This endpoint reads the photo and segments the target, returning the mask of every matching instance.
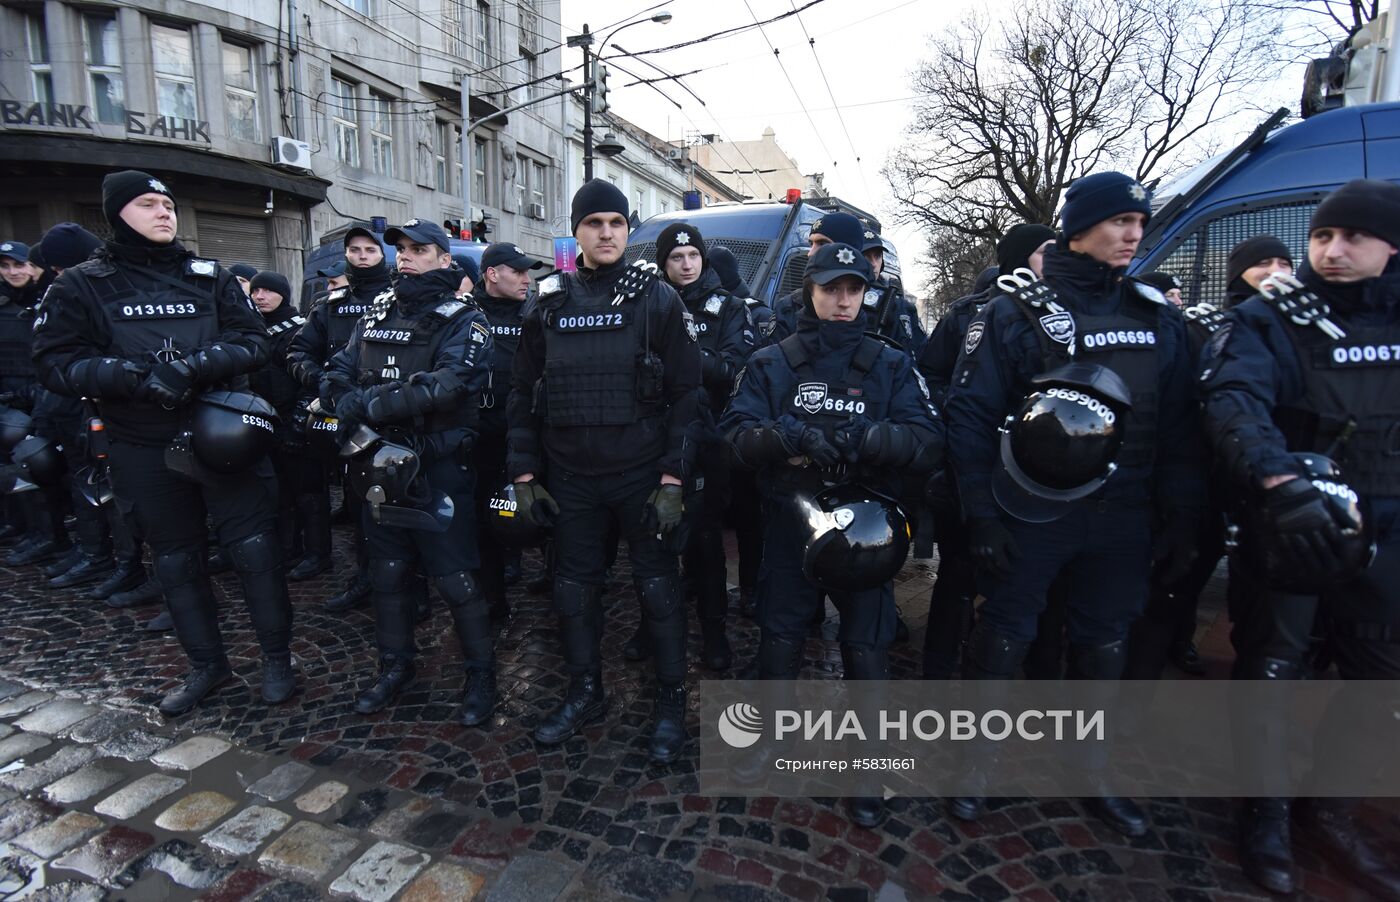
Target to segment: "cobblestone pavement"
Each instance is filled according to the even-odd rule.
[[[835,800],[699,797],[693,759],[665,767],[648,765],[644,749],[653,688],[648,667],[625,664],[620,650],[636,624],[636,605],[622,565],[609,588],[604,677],[613,701],[610,717],[556,751],[535,747],[528,732],[565,686],[549,602],[513,588],[514,619],[498,636],[501,706],[489,729],[467,730],[451,721],[462,678],[449,617],[440,607],[421,629],[420,678],[395,706],[370,718],[351,712],[355,683],[374,668],[371,618],[364,608],[340,618],[321,613],[319,601],[339,587],[331,578],[294,586],[301,692],[295,702],[271,710],[259,700],[256,648],[233,576],[216,577],[236,679],[194,713],[169,724],[154,714],[154,703],[184,670],[175,639],[134,631],[155,609],[118,612],[67,591],[47,591],[34,568],[0,573],[0,898],[287,900],[344,897],[363,900],[554,899],[1060,899],[1203,900],[1261,898],[1235,865],[1230,805],[1212,800],[1151,801],[1152,832],[1131,842],[1109,831],[1068,801],[1003,800],[976,826],[952,821],[939,800],[894,799],[888,823],[873,832],[852,826]],[[911,562],[898,579],[897,594],[915,635],[893,655],[898,677],[914,676],[931,580]],[[1202,649],[1217,676],[1228,666],[1219,586],[1213,586],[1202,609]],[[1303,898],[1360,899],[1305,848]],[[807,646],[806,676],[839,675],[837,648],[815,639]],[[741,661],[757,645],[754,625],[733,615],[731,629]],[[338,560],[349,560],[341,531]],[[539,564],[527,557],[527,579]]]

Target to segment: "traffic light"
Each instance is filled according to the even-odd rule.
[[[594,87],[592,95],[592,114],[599,115],[606,112],[609,108],[607,79],[609,75],[608,67],[595,59],[593,63],[593,75]]]
[[[490,224],[491,217],[488,213],[482,212],[482,219],[471,223],[471,237],[478,241],[485,241],[485,236],[492,232],[492,228]]]

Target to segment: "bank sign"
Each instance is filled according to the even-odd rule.
[[[184,140],[188,142],[211,144],[208,121],[199,121],[178,117],[156,116],[128,109],[124,111],[124,123],[95,123],[90,106],[61,103],[46,103],[5,99],[0,101],[0,126],[30,128],[45,130],[64,130],[83,129],[96,134],[122,128],[128,136]]]

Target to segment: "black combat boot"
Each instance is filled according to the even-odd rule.
[[[139,559],[135,560],[123,560],[117,563],[115,570],[104,579],[84,593],[84,597],[94,600],[107,600],[120,593],[126,592],[144,584],[148,579],[145,565]]]
[[[880,647],[842,643],[841,649],[846,680],[862,681],[857,709],[863,722],[876,722],[878,711],[884,708],[885,691],[889,675],[888,649]],[[846,799],[847,810],[854,824],[870,830],[882,823],[886,815],[885,801],[877,794],[882,787],[877,783],[862,779],[862,789],[868,794]],[[888,753],[877,746],[866,752],[874,758]]]
[[[650,740],[650,758],[654,763],[668,764],[678,758],[683,750],[687,740],[685,724],[687,692],[684,685],[667,686],[659,686],[655,710],[655,722]]]
[[[471,573],[463,571],[436,578],[437,589],[447,603],[462,651],[466,673],[463,701],[458,713],[459,722],[468,727],[480,726],[490,718],[497,701],[493,639],[489,604]]]
[[[177,551],[157,557],[155,567],[164,587],[167,607],[179,641],[190,661],[191,669],[182,687],[166,695],[158,706],[162,714],[173,717],[188,713],[206,696],[231,676],[217,620],[217,609],[200,554],[196,551]]]
[[[980,703],[974,706],[979,710],[994,707],[1002,692],[990,689],[993,685],[1001,687],[1012,678],[1026,656],[1031,643],[1010,638],[998,633],[984,621],[978,621],[970,633],[963,659],[963,678],[971,683],[968,690]],[[989,741],[979,742],[973,741],[965,749],[967,764],[964,779],[969,791],[948,800],[949,813],[961,820],[974,822],[986,811],[986,789],[990,784],[998,762],[997,744]]]
[[[1247,876],[1257,884],[1270,892],[1290,895],[1296,889],[1296,875],[1290,837],[1290,800],[1283,798],[1256,798],[1244,800],[1239,813],[1238,847],[1241,867]]]
[[[110,607],[119,608],[135,607],[148,604],[158,603],[164,598],[159,581],[152,576],[134,588],[126,591],[116,593],[107,599],[106,604]]]
[[[1293,810],[1299,839],[1313,848],[1355,884],[1377,899],[1400,900],[1400,872],[1388,855],[1385,842],[1354,817],[1360,800],[1303,798],[1296,801]]]
[[[56,589],[68,588],[90,584],[106,578],[115,572],[116,566],[110,555],[91,556],[83,555],[78,562],[62,574],[49,580],[49,585]]]
[[[323,606],[323,610],[327,613],[343,613],[361,605],[370,598],[371,590],[369,576],[367,570],[359,570],[354,576],[343,591],[327,599]]]
[[[301,516],[305,554],[301,561],[287,573],[289,581],[297,582],[311,579],[330,570],[332,564],[329,501],[328,494],[323,493],[301,494],[297,500],[297,508]]]
[[[602,683],[599,642],[602,613],[599,586],[587,585],[565,578],[556,578],[553,590],[553,599],[559,615],[560,637],[567,669],[572,677],[563,702],[537,725],[534,734],[536,742],[548,746],[561,744],[574,735],[584,726],[607,716],[608,704]]]
[[[413,679],[417,672],[412,659],[391,655],[384,655],[380,660],[380,668],[378,678],[357,696],[354,707],[357,713],[365,715],[374,713],[386,707]]]
[[[291,654],[281,655],[264,655],[261,691],[262,699],[269,704],[279,704],[288,700],[295,693],[296,681]]]
[[[82,550],[77,547],[73,547],[50,562],[43,565],[41,571],[46,579],[51,580],[60,576],[79,563],[82,559]]]
[[[1118,683],[1126,666],[1127,642],[1121,640],[1097,645],[1070,644],[1067,673],[1072,681],[1087,681],[1071,687],[1080,707],[1089,710],[1111,707],[1116,699]],[[1146,834],[1149,825],[1145,813],[1132,799],[1109,794],[1105,790],[1082,800],[1087,810],[1123,835],[1137,837]],[[1075,766],[1083,769],[1090,782],[1098,783],[1098,776],[1106,764],[1106,750],[1101,746],[1092,746],[1086,751],[1083,759],[1075,762]]]

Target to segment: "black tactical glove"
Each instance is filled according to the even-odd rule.
[[[918,453],[919,447],[914,431],[908,426],[886,422],[877,422],[871,424],[865,431],[858,452],[858,459],[873,466],[888,467],[901,467],[910,463]]]
[[[1286,555],[1309,571],[1321,574],[1336,572],[1345,567],[1344,549],[1337,544],[1339,527],[1320,490],[1309,479],[1297,477],[1265,491],[1263,500],[1265,520],[1281,541],[1269,544],[1269,556]]]
[[[998,579],[1003,579],[1010,575],[1013,560],[1018,556],[1019,552],[1011,533],[997,517],[980,517],[971,519],[968,524],[969,534],[969,550],[976,563],[987,570]]]
[[[188,365],[178,360],[170,363],[162,363],[152,369],[139,389],[139,394],[143,400],[173,408],[184,404],[193,396],[194,388],[193,375]]]
[[[532,479],[527,481],[514,483],[517,508],[522,511],[537,525],[543,528],[549,528],[553,526],[559,512],[559,507],[553,498],[538,480]]]
[[[363,397],[359,391],[349,391],[340,398],[334,405],[334,414],[337,419],[336,443],[343,443],[356,428],[365,421],[365,411]]]
[[[1174,586],[1187,576],[1199,557],[1200,515],[1194,511],[1176,511],[1169,515],[1154,537],[1153,546],[1153,581],[1159,585],[1166,587]]]
[[[801,431],[798,444],[799,449],[816,465],[823,468],[832,468],[841,462],[841,454],[826,438],[820,427],[808,425]]]
[[[411,416],[404,393],[404,387],[402,383],[395,381],[367,388],[364,393],[365,421],[375,426],[407,419]]]
[[[661,484],[648,497],[643,513],[643,526],[649,530],[654,530],[663,538],[669,535],[680,524],[684,510],[683,497],[683,487],[679,485]]]
[[[862,414],[853,414],[846,423],[836,428],[833,435],[833,444],[840,451],[847,462],[854,463],[859,459],[861,444],[870,426],[874,425],[874,421]]]

